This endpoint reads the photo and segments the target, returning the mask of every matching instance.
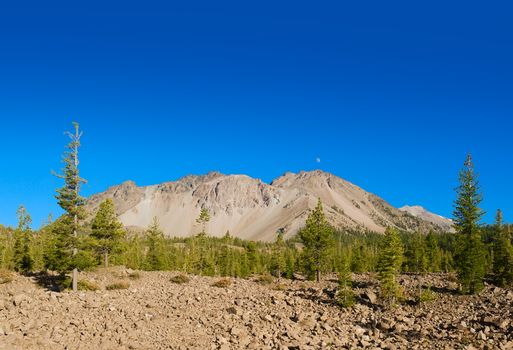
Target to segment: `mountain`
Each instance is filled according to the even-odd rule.
[[[200,176],[187,176],[175,181],[151,186],[139,187],[131,180],[89,198],[88,203],[89,211],[94,212],[105,198],[113,198],[120,221],[127,227],[146,228],[155,215],[167,236],[189,236],[199,232],[200,228],[195,221],[202,207],[207,208],[212,216],[207,229],[210,235],[221,236],[228,231],[234,236],[245,239],[269,241],[275,238],[277,230],[283,230],[287,238],[294,235],[304,224],[309,211],[317,204],[317,198],[321,198],[327,217],[331,224],[338,228],[349,228],[353,230],[383,232],[386,226],[394,226],[404,230],[415,230],[426,231],[432,229],[438,231],[445,229],[437,223],[395,208],[379,197],[365,191],[359,187],[330,173],[318,170],[310,172],[287,173],[268,184],[245,175],[226,175],[216,172]]]
[[[442,228],[446,231],[453,231],[453,224],[452,220],[436,214],[430,212],[421,206],[404,206],[398,209],[401,211],[408,213],[413,216],[423,220],[434,224]]]

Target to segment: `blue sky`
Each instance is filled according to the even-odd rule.
[[[510,18],[513,6],[505,2],[411,2],[360,1],[356,2],[198,2],[89,2],[77,5],[70,2],[3,4],[0,13],[0,223],[14,225],[17,205],[25,204],[38,227],[50,212],[57,216],[60,212],[52,195],[61,182],[50,173],[61,168],[60,157],[67,141],[63,133],[76,119],[84,130],[81,171],[88,182],[83,192],[87,196],[128,179],[147,185],[216,170],[226,173],[242,173],[269,181],[287,171],[322,169],[336,174],[380,196],[396,206],[419,204],[441,215],[451,216],[458,171],[468,151],[474,155],[485,199],[486,221],[492,221],[496,208],[503,208],[507,221],[513,221],[513,163],[513,23]]]

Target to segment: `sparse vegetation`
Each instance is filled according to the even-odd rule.
[[[269,285],[273,283],[274,282],[274,278],[269,274],[264,274],[259,276],[254,280],[258,283],[264,285]]]
[[[130,287],[130,283],[126,281],[120,280],[107,285],[106,285],[105,289],[108,290],[116,290],[127,289]]]
[[[0,269],[0,284],[4,284],[12,282],[14,278],[12,272],[9,271],[5,269]]]
[[[85,291],[96,291],[101,289],[99,285],[96,282],[84,279],[82,279],[78,281],[78,290]]]
[[[213,283],[212,286],[219,288],[226,288],[232,285],[232,280],[228,278],[223,278]]]
[[[179,274],[174,276],[169,280],[173,283],[178,284],[182,284],[187,283],[191,280],[190,279],[187,275],[183,274]]]

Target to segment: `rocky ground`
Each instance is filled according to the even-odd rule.
[[[356,306],[345,311],[334,304],[335,281],[326,280],[320,285],[303,281],[282,281],[282,285],[272,284],[264,285],[252,280],[234,279],[229,287],[212,286],[219,278],[190,276],[190,281],[184,284],[171,283],[174,272],[141,272],[129,278],[130,271],[118,268],[91,273],[82,273],[81,278],[96,282],[102,287],[100,291],[66,292],[53,292],[35,283],[36,277],[15,276],[14,281],[0,285],[0,349],[228,349],[463,349],[513,349],[513,291],[488,286],[480,296],[461,296],[454,293],[455,284],[446,276],[424,276],[424,283],[432,285],[437,299],[419,305],[408,301],[393,309],[385,310],[379,305],[377,283],[368,275],[355,275]],[[407,292],[413,293],[417,289],[416,276],[402,276],[401,281]],[[107,290],[103,288],[115,280],[125,280],[130,283],[129,289]]]

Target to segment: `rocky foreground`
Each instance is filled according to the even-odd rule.
[[[424,282],[432,284],[437,299],[420,305],[410,302],[388,311],[382,309],[377,298],[377,283],[368,275],[355,276],[356,306],[347,310],[341,309],[334,303],[335,281],[326,280],[320,285],[303,281],[283,281],[280,285],[259,283],[253,280],[234,279],[229,287],[211,286],[220,278],[194,277],[185,284],[174,284],[169,279],[177,274],[170,272],[145,272],[135,273],[119,268],[80,275],[101,285],[102,290],[74,293],[68,292],[53,292],[35,283],[35,278],[16,276],[12,282],[0,285],[0,349],[261,349],[353,349],[358,348],[383,349],[513,349],[513,291],[488,286],[480,296],[461,296],[454,293],[455,284],[446,276],[424,276]],[[102,288],[116,280],[125,280],[130,283],[129,289],[107,290]],[[414,277],[402,276],[401,281],[407,291],[412,292],[417,289]]]

